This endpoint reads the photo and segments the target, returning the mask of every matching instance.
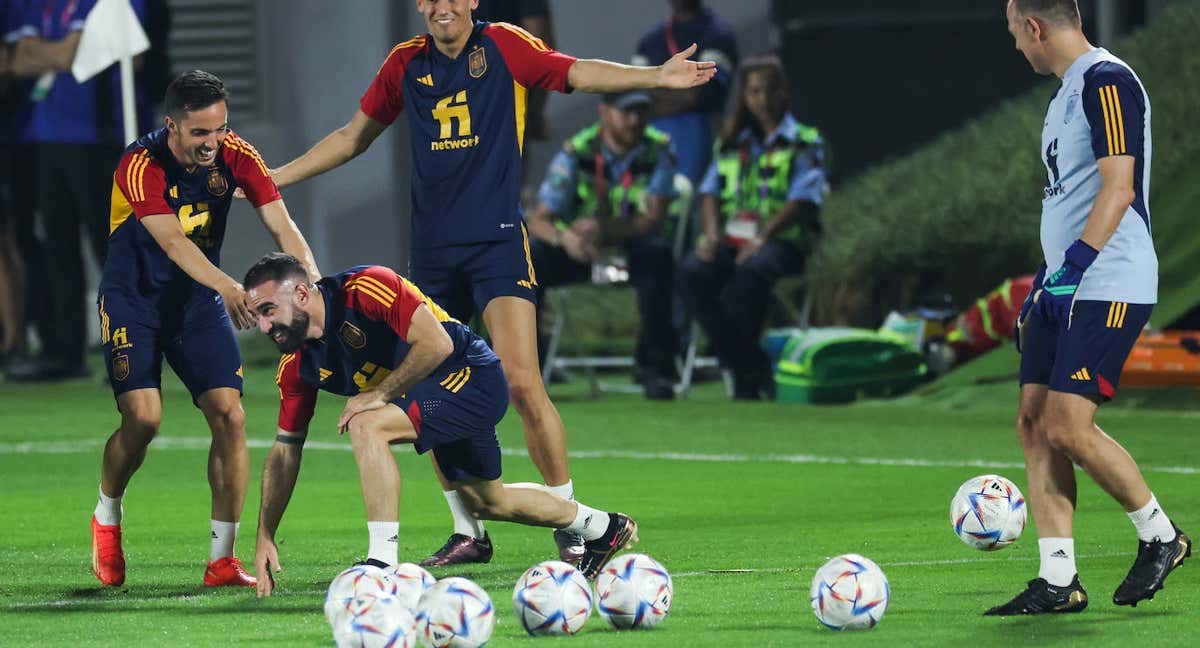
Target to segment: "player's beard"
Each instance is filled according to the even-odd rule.
[[[277,324],[273,326],[268,333],[280,352],[285,353],[291,353],[297,350],[305,341],[310,322],[308,314],[302,311],[298,311],[289,325]],[[277,333],[282,333],[282,337],[276,337]]]

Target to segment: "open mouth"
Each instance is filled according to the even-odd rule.
[[[202,164],[211,163],[215,158],[216,149],[198,149],[196,152],[196,160]]]

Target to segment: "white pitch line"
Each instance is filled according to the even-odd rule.
[[[731,453],[714,454],[708,453],[654,452],[629,450],[576,450],[568,453],[571,459],[616,459],[729,463],[769,463],[944,468],[1024,469],[1024,463],[975,459],[940,460],[909,457],[854,457],[799,454],[777,454],[755,455]],[[102,438],[73,441],[36,441],[13,443],[0,443],[0,454],[60,454],[91,453],[102,447],[105,442]],[[207,450],[211,442],[208,437],[157,437],[153,443],[153,448],[164,450]],[[1200,474],[1200,466],[1162,466],[1148,465],[1140,467],[1143,472],[1191,475]],[[304,447],[309,450],[350,452],[350,444],[308,440]],[[246,443],[250,448],[270,448],[275,441],[252,439]],[[525,449],[503,448],[502,455],[527,457],[528,453]]]

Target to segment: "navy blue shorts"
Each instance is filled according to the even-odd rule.
[[[1110,401],[1115,395],[1124,364],[1137,338],[1148,321],[1154,305],[1099,301],[1075,301],[1069,324],[1048,321],[1035,309],[1029,316],[1025,329],[1020,365],[1020,384],[1045,384],[1055,391],[1085,395],[1097,395]]]
[[[518,297],[536,303],[534,288],[537,282],[530,251],[528,234],[523,223],[509,240],[431,249],[412,249],[409,278],[423,292],[452,316],[462,322],[468,323],[474,313],[482,313],[487,304],[494,298],[508,296]]]
[[[469,366],[430,376],[400,398],[392,402],[406,412],[418,435],[415,445],[418,454],[432,450],[444,476],[451,482],[460,482],[475,478],[488,481],[498,479],[501,474],[500,448],[495,428],[506,413],[509,401],[508,385],[499,361],[480,366]]]
[[[146,305],[132,302],[121,293],[100,294],[99,308],[106,368],[114,397],[135,389],[161,387],[162,362],[164,357],[192,395],[193,404],[201,394],[212,389],[226,387],[236,389],[241,393],[243,388],[242,361],[231,323],[219,300],[173,319],[177,324],[147,323]]]

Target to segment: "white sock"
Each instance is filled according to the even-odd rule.
[[[123,516],[123,508],[121,496],[115,498],[106,496],[101,489],[99,493],[98,503],[94,511],[94,514],[99,524],[108,526],[120,524]]]
[[[1073,538],[1039,538],[1038,542],[1040,554],[1040,566],[1038,576],[1052,585],[1059,586],[1069,586],[1077,573]]]
[[[1143,507],[1127,514],[1134,525],[1137,531],[1140,540],[1146,542],[1166,542],[1175,538],[1175,531],[1171,521],[1159,505],[1156,498],[1152,492],[1150,501]]]
[[[240,524],[235,522],[220,521],[210,519],[211,531],[210,563],[221,558],[234,555],[234,548],[237,532]]]
[[[398,565],[398,535],[399,525],[398,521],[368,521],[369,543],[368,559],[375,559],[390,565]]]
[[[545,485],[545,489],[549,492],[563,499],[570,501],[574,500],[573,484],[572,480],[569,480],[565,483],[558,486]]]
[[[478,539],[483,539],[485,535],[483,522],[473,517],[463,504],[457,492],[452,490],[443,493],[451,512],[454,524],[454,533],[464,535]]]
[[[595,540],[603,536],[609,525],[610,517],[608,513],[589,507],[581,503],[577,503],[577,511],[575,519],[571,524],[562,530],[575,533],[583,537],[585,541]]]

